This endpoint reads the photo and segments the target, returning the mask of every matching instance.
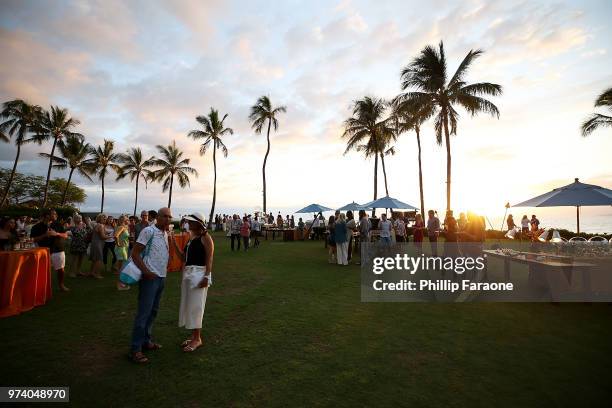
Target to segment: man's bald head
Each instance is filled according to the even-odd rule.
[[[170,223],[172,219],[171,209],[166,207],[158,209],[158,212],[156,220],[156,224],[159,229],[163,230],[167,229],[167,228]]]

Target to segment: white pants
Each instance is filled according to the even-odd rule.
[[[348,265],[348,242],[343,242],[345,243],[338,243],[336,244],[337,252],[337,263],[340,265]]]
[[[184,327],[189,330],[202,328],[202,322],[204,313],[208,287],[204,288],[198,288],[192,289],[189,277],[190,274],[200,272],[206,272],[206,268],[201,266],[186,266],[183,271],[183,277],[181,287],[181,296],[179,314],[179,327]]]

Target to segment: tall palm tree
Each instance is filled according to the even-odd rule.
[[[374,200],[377,199],[378,158],[380,157],[383,162],[385,154],[390,154],[394,151],[393,148],[389,149],[388,145],[393,137],[393,130],[389,121],[382,118],[386,109],[386,104],[384,100],[367,96],[362,99],[355,101],[353,109],[353,115],[344,122],[345,130],[343,134],[343,138],[348,138],[347,145],[344,154],[352,150],[364,152],[366,159],[374,155]],[[385,176],[385,182],[386,192],[388,196],[388,190]],[[384,172],[386,176],[386,170]]]
[[[268,96],[261,96],[257,101],[257,103],[251,107],[251,111],[249,117],[253,128],[257,134],[260,134],[267,120],[267,148],[262,168],[263,186],[263,213],[266,213],[267,209],[266,204],[266,196],[267,192],[266,187],[266,176],[265,171],[267,160],[270,150],[270,130],[272,125],[277,132],[278,126],[277,114],[284,113],[286,112],[286,107],[284,106],[273,108],[270,100]]]
[[[0,202],[0,207],[2,207],[6,201],[13,181],[20,155],[22,145],[36,140],[30,137],[40,118],[42,109],[38,106],[29,104],[23,100],[18,99],[6,102],[2,106],[2,110],[0,113],[0,117],[3,121],[0,125],[0,139],[6,142],[13,138],[17,149],[13,167]]]
[[[419,190],[420,188],[420,208],[421,214],[425,214],[424,196],[424,192],[422,172],[422,156],[420,138],[420,130],[422,125],[434,112],[430,109],[414,109],[414,107],[410,107],[404,106],[403,110],[396,100],[392,104],[393,111],[391,116],[397,136],[410,131],[414,131],[416,135],[418,154]]]
[[[460,106],[473,116],[482,112],[499,117],[499,110],[493,103],[481,96],[485,95],[496,96],[503,94],[501,85],[485,82],[466,84],[465,79],[469,66],[484,52],[480,50],[470,50],[461,63],[452,77],[448,82],[446,60],[442,40],[438,49],[432,46],[426,46],[416,58],[401,71],[402,90],[415,89],[399,95],[399,101],[409,104],[414,104],[418,107],[435,110],[435,130],[437,142],[440,146],[444,142],[446,146],[447,160],[447,210],[451,210],[451,156],[450,135],[456,135],[457,127],[458,113],[455,108]]]
[[[59,141],[57,146],[61,156],[52,156],[47,153],[39,153],[41,157],[49,158],[54,162],[53,167],[57,169],[62,169],[70,168],[68,180],[62,196],[61,205],[65,204],[68,190],[73,174],[75,170],[82,176],[88,180],[93,181],[91,177],[93,170],[92,166],[88,163],[88,159],[91,149],[91,145],[87,143],[80,137],[71,135]]]
[[[111,169],[117,173],[120,171],[120,166],[117,164],[118,154],[113,152],[114,148],[114,141],[110,140],[104,139],[104,145],[93,148],[90,150],[91,158],[86,160],[86,165],[91,167],[94,174],[97,174],[99,179],[101,182],[102,191],[101,202],[101,208],[100,212],[103,212],[104,208],[105,188],[105,179]]]
[[[582,136],[585,137],[587,136],[599,127],[603,127],[607,126],[612,127],[612,116],[597,113],[593,113],[591,117],[584,122],[582,126]],[[597,107],[607,107],[610,112],[612,112],[612,88],[609,88],[602,93],[596,100],[594,106]]]
[[[117,161],[120,165],[116,180],[120,180],[126,177],[130,177],[130,181],[135,181],[136,186],[135,191],[135,200],[133,214],[135,217],[137,209],[139,187],[139,183],[141,176],[145,182],[145,186],[147,185],[147,181],[153,179],[153,172],[149,168],[153,166],[154,158],[153,156],[148,159],[143,161],[142,152],[140,148],[130,148],[127,153],[121,153],[117,155]]]
[[[51,106],[50,111],[44,111],[38,124],[36,138],[41,142],[52,139],[53,141],[51,152],[48,156],[49,160],[47,175],[43,195],[43,201],[42,206],[46,207],[48,196],[48,191],[54,154],[57,144],[67,137],[77,137],[83,140],[84,136],[71,130],[81,123],[78,120],[69,116],[68,109],[55,106]]]
[[[163,193],[169,190],[168,209],[171,205],[174,177],[176,174],[180,188],[183,188],[190,185],[189,174],[198,176],[197,170],[188,166],[190,163],[190,158],[181,159],[184,153],[178,149],[174,140],[171,144],[166,147],[161,145],[156,146],[162,158],[153,158],[153,165],[161,168],[154,171],[153,176],[156,181],[161,181],[163,178]]]
[[[216,182],[217,178],[216,155],[216,150],[220,148],[226,158],[228,154],[228,150],[222,141],[221,137],[227,134],[233,135],[233,129],[224,127],[224,122],[228,115],[226,113],[220,121],[218,111],[212,108],[208,116],[197,116],[196,121],[202,125],[205,130],[192,130],[187,134],[194,139],[205,139],[200,148],[200,155],[204,155],[212,143],[213,151],[214,182],[213,193],[213,197],[209,220],[209,225],[212,225],[216,200]]]

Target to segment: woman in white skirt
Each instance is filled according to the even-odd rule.
[[[201,214],[196,212],[186,217],[192,237],[183,250],[177,247],[175,239],[174,241],[176,250],[185,258],[185,266],[183,270],[179,316],[179,326],[192,331],[191,336],[181,344],[184,352],[192,352],[202,346],[201,330],[208,288],[212,283],[212,269],[214,250],[214,244],[211,236],[207,233],[205,219]]]

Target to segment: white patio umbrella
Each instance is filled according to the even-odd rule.
[[[349,203],[344,206],[337,209],[339,211],[356,211],[368,209],[370,208],[357,203],[353,201],[354,202]]]
[[[579,178],[575,178],[574,183],[561,187],[555,189],[549,192],[512,206],[515,207],[544,207],[567,206],[576,206],[577,233],[580,233],[580,206],[601,206],[612,205],[612,190],[598,186],[579,182]]]

